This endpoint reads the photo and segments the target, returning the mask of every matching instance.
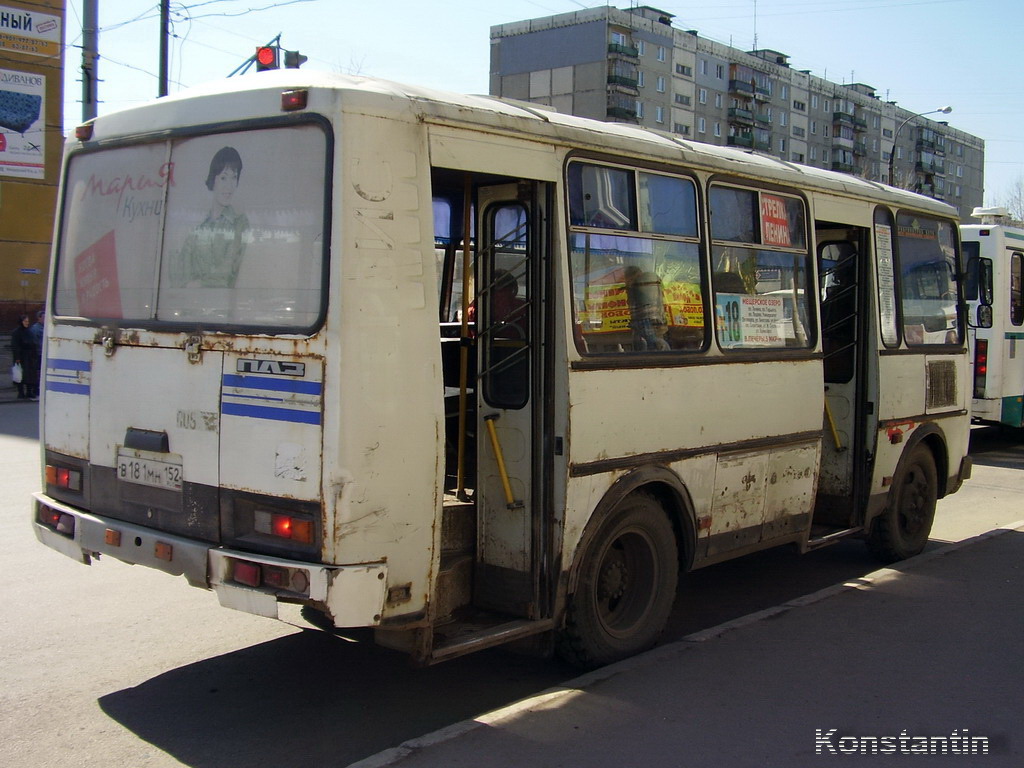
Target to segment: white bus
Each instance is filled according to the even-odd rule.
[[[983,222],[979,225],[966,225],[960,227],[966,263],[984,264],[992,272],[991,327],[970,327],[973,367],[973,387],[972,416],[976,422],[1024,428],[1024,279],[1024,229],[1019,222],[1013,222],[1005,208],[976,208],[972,215]],[[971,279],[966,283],[967,296],[973,315],[983,303],[975,270],[970,270]]]
[[[968,473],[968,365],[962,303],[923,274],[941,267],[957,287],[961,269],[955,210],[935,201],[847,176],[618,124],[594,122],[493,98],[461,96],[360,78],[281,70],[216,84],[85,123],[67,144],[52,268],[43,417],[46,489],[34,497],[34,530],[44,544],[87,563],[101,555],[162,570],[215,592],[223,606],[290,621],[297,607],[338,627],[372,627],[375,640],[427,664],[518,639],[590,667],[634,653],[655,643],[672,606],[679,573],[784,543],[807,549],[858,533],[886,562],[916,554],[926,544],[937,498],[956,491]]]

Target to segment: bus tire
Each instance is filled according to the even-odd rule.
[[[563,628],[558,636],[557,649],[561,658],[578,667],[592,668],[613,662],[650,648],[661,634],[673,605],[678,575],[678,554],[674,530],[666,512],[652,496],[642,492],[635,492],[626,497],[615,512],[606,520],[583,554],[576,591],[569,599]]]
[[[901,463],[891,489],[885,510],[873,520],[867,538],[867,544],[873,555],[883,562],[889,563],[908,558],[920,553],[928,541],[934,517],[938,491],[937,469],[932,452],[923,444],[917,444],[905,457]]]

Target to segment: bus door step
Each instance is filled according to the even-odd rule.
[[[846,538],[863,533],[864,529],[860,526],[842,529],[829,528],[824,526],[814,526],[810,533],[810,537],[802,547],[802,551],[805,552],[824,547]]]
[[[522,619],[508,620],[489,626],[480,627],[475,621],[473,626],[460,626],[458,621],[444,626],[443,630],[435,628],[434,645],[427,663],[433,664],[486,648],[504,644],[509,642],[545,632],[554,628],[554,620],[549,618],[536,620]]]

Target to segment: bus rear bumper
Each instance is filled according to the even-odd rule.
[[[89,565],[93,558],[105,555],[129,564],[143,565],[177,576],[184,576],[190,585],[215,591],[221,604],[234,609],[271,618],[279,618],[278,607],[281,603],[314,605],[326,609],[337,627],[367,627],[379,625],[386,598],[387,568],[385,563],[331,566],[260,555],[228,549],[109,518],[100,517],[53,499],[42,493],[34,493],[33,530],[41,543],[73,559]],[[53,515],[54,527],[42,522],[47,515]]]

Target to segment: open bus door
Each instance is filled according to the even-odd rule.
[[[469,204],[472,217],[472,248],[458,255],[471,261],[468,271],[457,265],[443,270],[443,280],[455,285],[440,292],[450,297],[449,321],[458,313],[455,296],[467,285],[465,348],[461,364],[469,369],[459,378],[446,373],[446,383],[460,379],[460,407],[449,409],[447,488],[442,539],[448,542],[461,541],[459,552],[443,552],[428,661],[437,661],[520,636],[528,636],[551,629],[550,566],[552,551],[550,487],[552,461],[545,454],[553,444],[543,436],[550,431],[545,382],[551,368],[546,358],[552,345],[542,343],[548,328],[546,293],[549,187],[537,182],[468,175],[461,192],[450,186],[463,211],[452,210],[452,221],[464,219]],[[435,188],[448,176],[437,172]],[[445,368],[453,366],[450,353]]]

